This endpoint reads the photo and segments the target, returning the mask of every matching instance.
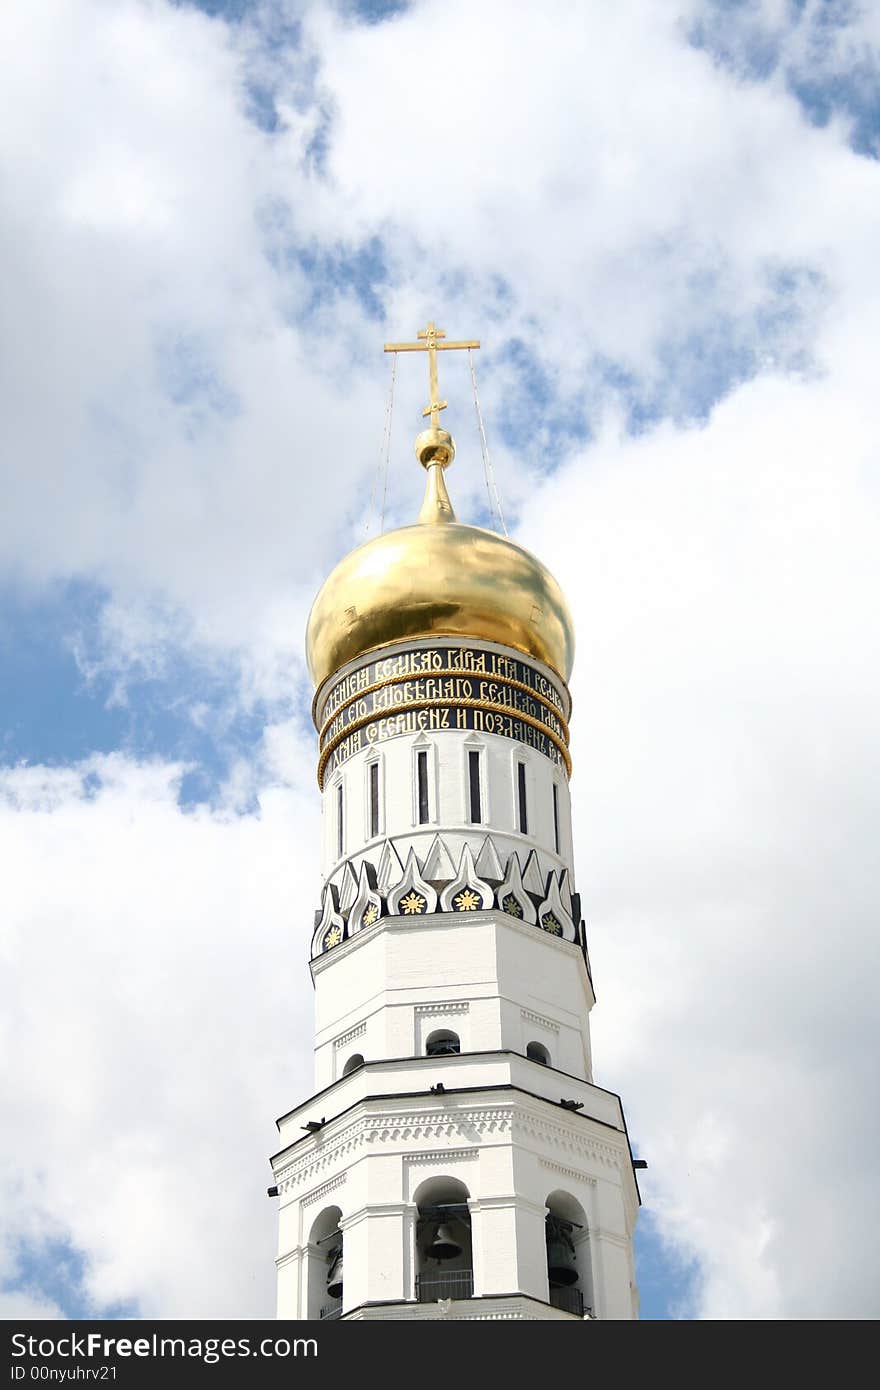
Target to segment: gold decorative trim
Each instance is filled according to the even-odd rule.
[[[566,744],[546,724],[526,713],[491,701],[465,697],[451,697],[441,700],[436,699],[409,701],[396,706],[390,711],[376,711],[355,720],[332,739],[320,753],[317,775],[319,789],[323,790],[323,775],[326,764],[336,747],[357,730],[379,719],[410,711],[431,708],[438,705],[448,708],[466,708],[484,710],[520,720],[546,735],[560,751],[567,774],[571,777],[572,763]]]
[[[494,643],[489,646],[475,645],[480,640],[463,636],[457,639],[451,634],[436,634],[435,638],[425,635],[412,638],[405,644],[403,638],[380,643],[346,662],[325,677],[316,687],[310,708],[313,725],[317,728],[317,715],[319,703],[324,707],[340,680],[349,679],[371,663],[383,652],[388,652],[405,645],[407,651],[441,650],[445,651],[464,650],[470,652],[495,654],[496,649],[513,651],[516,659],[529,666],[546,665],[540,658],[520,648]],[[567,714],[563,717],[570,721],[573,709],[573,697],[567,681],[554,666],[546,666],[552,673],[554,687],[563,693],[567,706]],[[410,673],[410,678],[431,674],[430,670]],[[465,668],[453,668],[455,674],[465,674]],[[350,668],[344,678],[340,674],[346,667]],[[350,700],[345,700],[337,707],[337,711]],[[484,677],[485,672],[474,672]]]
[[[570,739],[570,727],[562,712],[525,682],[501,675],[488,676],[481,672],[469,672],[460,668],[445,667],[418,674],[408,673],[395,675],[372,683],[342,702],[326,720],[318,731],[319,744],[328,728],[349,705],[386,686],[430,678],[451,676],[463,679],[490,680],[495,683],[507,685],[530,696],[557,718],[563,729],[565,740]],[[399,705],[381,713],[390,713],[405,706]],[[441,697],[436,700],[438,704],[448,702]]]

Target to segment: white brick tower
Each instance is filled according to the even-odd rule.
[[[310,947],[316,1013],[315,1095],[279,1119],[280,1150],[271,1160],[279,1197],[278,1317],[289,1319],[512,1319],[633,1318],[639,1314],[631,1246],[639,1199],[620,1099],[592,1082],[588,1015],[595,1000],[573,861],[568,742],[573,629],[565,599],[549,572],[527,551],[493,532],[457,523],[444,482],[455,444],[438,422],[436,351],[454,347],[430,324],[417,346],[427,348],[431,367],[431,425],[415,443],[428,480],[418,524],[377,537],[348,555],[324,584],[312,608],[308,636],[323,805],[322,890]]]

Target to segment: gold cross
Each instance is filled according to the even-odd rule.
[[[427,351],[429,356],[429,374],[431,398],[430,404],[423,409],[423,416],[431,416],[431,426],[435,429],[439,427],[439,411],[447,407],[447,400],[438,400],[438,385],[436,352],[443,350],[470,349],[479,349],[480,345],[479,341],[470,341],[440,342],[446,336],[444,331],[437,329],[433,321],[428,323],[427,330],[417,332],[419,341],[414,343],[385,343],[384,352]]]

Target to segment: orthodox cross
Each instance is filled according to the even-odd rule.
[[[418,332],[417,336],[420,341],[412,343],[385,343],[384,352],[428,351],[429,361],[429,372],[431,399],[429,405],[423,409],[423,416],[430,415],[432,428],[439,428],[439,411],[447,407],[447,400],[438,400],[437,352],[445,350],[470,349],[479,349],[480,345],[479,341],[439,341],[446,338],[445,332],[436,328],[434,322],[429,322],[426,330]]]

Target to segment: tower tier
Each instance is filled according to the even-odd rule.
[[[568,782],[568,689],[555,671],[504,646],[436,637],[389,645],[348,664],[319,687],[314,706],[323,801],[322,889],[308,951],[315,990],[315,1095],[278,1121],[282,1147],[271,1161],[280,1198],[279,1317],[632,1318],[638,1309],[630,1243],[639,1199],[620,1099],[593,1084],[588,1019],[595,1000],[573,863]]]

